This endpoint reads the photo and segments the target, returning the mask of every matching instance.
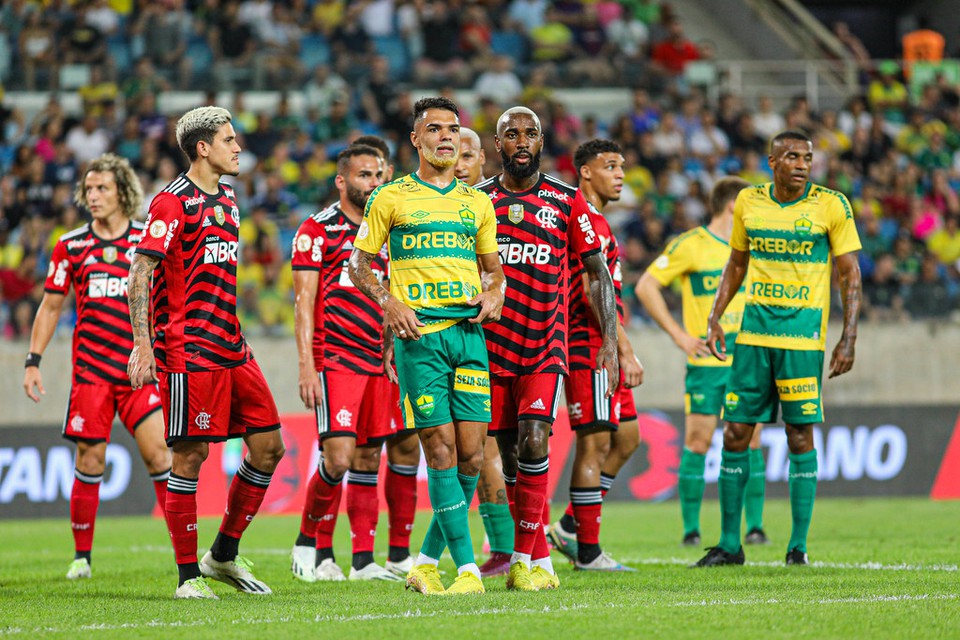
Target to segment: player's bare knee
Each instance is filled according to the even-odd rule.
[[[161,448],[155,448],[148,452],[144,452],[142,457],[147,471],[151,474],[157,474],[171,469],[172,463],[172,457],[169,449],[164,446]]]
[[[518,457],[527,458],[540,458],[545,457],[548,453],[548,448],[550,425],[539,422],[528,423],[526,428],[521,427],[518,442]]]
[[[88,475],[99,475],[104,473],[105,469],[106,443],[98,443],[94,444],[78,443],[76,459],[75,465],[77,470]]]
[[[458,468],[459,472],[465,475],[474,476],[479,474],[483,465],[483,449],[478,449],[477,451],[465,453],[458,451]]]
[[[790,453],[796,455],[810,452],[814,449],[813,434],[813,425],[788,425],[786,427],[787,442]]]
[[[727,422],[724,427],[723,437],[724,441],[724,449],[731,452],[742,452],[748,449],[753,430],[751,425]]]

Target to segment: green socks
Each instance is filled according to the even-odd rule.
[[[457,473],[456,468],[440,471],[428,468],[428,490],[434,514],[425,536],[420,552],[424,556],[439,560],[448,545],[455,563],[458,567],[474,562],[472,543],[470,539],[467,515],[480,475],[470,476]],[[456,539],[459,548],[455,548],[454,541],[449,538],[452,534]],[[462,508],[455,503],[463,502]],[[456,488],[455,493],[451,492],[451,488]]]
[[[491,552],[512,554],[514,545],[514,523],[507,504],[481,503],[479,509],[485,531],[489,540]]]
[[[798,549],[802,552],[807,553],[806,541],[812,517],[816,490],[818,467],[816,450],[801,454],[789,454],[790,465],[788,482],[792,515],[792,531],[787,550]]]
[[[749,449],[750,474],[746,486],[744,507],[745,511],[747,532],[763,528],[763,511],[766,480],[765,476],[766,470],[762,449]]]
[[[700,514],[705,484],[704,476],[705,464],[705,455],[695,453],[684,447],[681,458],[678,473],[678,489],[684,531],[684,535],[700,531]]]
[[[719,497],[721,512],[721,535],[718,546],[729,553],[736,554],[741,548],[740,536],[741,514],[745,490],[750,471],[749,451],[733,452],[723,449],[718,483]]]

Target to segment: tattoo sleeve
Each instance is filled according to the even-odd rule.
[[[837,260],[842,303],[843,307],[843,339],[856,338],[862,295],[862,280],[858,262],[855,256],[851,257],[851,253],[843,256]]]
[[[583,259],[583,264],[588,275],[590,283],[590,291],[591,305],[597,314],[604,339],[610,339],[617,340],[617,334],[618,318],[616,308],[616,297],[613,282],[603,257],[600,253],[596,253]]]
[[[391,295],[374,273],[371,267],[371,263],[375,256],[359,249],[354,248],[349,260],[348,269],[348,275],[355,286],[368,297],[382,307]]]
[[[160,259],[142,254],[136,254],[130,268],[128,284],[128,305],[134,340],[150,338],[150,319],[149,315],[150,303],[150,286],[152,275]]]

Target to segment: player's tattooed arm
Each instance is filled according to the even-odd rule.
[[[835,257],[838,272],[843,308],[843,330],[841,338],[832,354],[829,377],[832,378],[843,374],[851,370],[855,360],[855,349],[862,294],[862,279],[856,252]]]
[[[384,311],[384,328],[390,330],[401,339],[408,340],[418,340],[421,335],[417,327],[426,326],[416,316],[415,312],[409,307],[389,293],[374,272],[371,265],[375,255],[354,247],[348,263],[348,274],[352,282],[361,292],[379,305]]]
[[[611,397],[619,385],[620,378],[618,354],[618,318],[616,308],[616,295],[614,285],[605,261],[599,252],[583,258],[583,263],[590,285],[590,297],[591,305],[598,317],[602,335],[603,343],[598,353],[597,360],[598,369],[606,369],[608,381],[607,397]]]
[[[139,389],[145,384],[156,380],[156,364],[150,341],[150,286],[152,274],[160,261],[158,258],[142,254],[136,254],[130,268],[128,283],[128,301],[134,345],[129,358],[127,372],[134,389]]]
[[[719,321],[725,310],[740,288],[746,274],[749,262],[749,253],[732,248],[730,257],[723,270],[711,310],[708,316],[707,339],[707,347],[714,356],[722,361],[726,359],[726,346],[725,335]]]

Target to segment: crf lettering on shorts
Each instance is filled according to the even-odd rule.
[[[486,371],[457,368],[455,372],[454,391],[487,394],[490,388],[489,375]]]
[[[499,246],[500,259],[503,264],[549,264],[551,255],[551,245],[543,244],[500,243]]]
[[[468,234],[449,231],[434,231],[406,234],[402,237],[401,246],[404,250],[421,249],[457,249],[474,250],[476,245],[476,239]]]
[[[408,285],[408,296],[411,301],[428,300],[456,300],[475,295],[474,288],[460,281],[439,281],[437,282],[426,282],[412,283]]]
[[[751,284],[750,290],[751,296],[776,300],[801,301],[808,301],[810,297],[810,287],[806,285],[791,283],[756,281]]]
[[[119,297],[127,297],[127,292],[128,281],[127,277],[111,277],[104,274],[93,274],[89,280],[88,295],[90,298]]]
[[[795,239],[777,238],[751,237],[749,240],[749,247],[751,252],[757,252],[778,254],[801,255],[810,256],[815,243],[809,240],[799,241]]]
[[[532,522],[521,519],[519,524],[520,528],[531,531],[537,531],[540,527],[541,523],[537,522]]]
[[[238,243],[235,241],[221,241],[219,242],[210,242],[204,246],[204,263],[207,264],[227,262],[237,264]]]
[[[806,378],[776,380],[777,388],[781,400],[789,401],[816,400],[819,396],[819,389],[816,377],[808,377]],[[814,413],[816,408],[814,404]]]

